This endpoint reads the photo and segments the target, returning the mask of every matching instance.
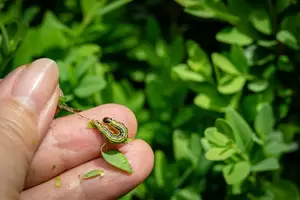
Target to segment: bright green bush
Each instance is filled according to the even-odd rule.
[[[260,1],[236,0],[179,0],[175,2],[118,0],[112,1],[83,0],[79,1],[73,0],[57,1],[54,7],[46,9],[40,5],[29,3],[23,4],[19,1],[0,5],[3,10],[0,14],[1,36],[0,73],[2,77],[18,65],[28,63],[39,57],[53,58],[58,63],[60,70],[60,85],[71,105],[76,108],[87,109],[101,104],[114,102],[127,106],[136,114],[139,125],[137,137],[147,141],[152,147],[155,153],[155,167],[149,179],[121,199],[170,199],[174,200],[223,199],[277,200],[300,199],[300,195],[295,180],[299,179],[299,173],[292,175],[284,173],[291,165],[300,166],[295,159],[284,160],[284,156],[299,149],[295,138],[299,128],[299,112],[298,100],[300,75],[299,70],[300,20],[299,3],[293,0]],[[174,9],[192,21],[192,26],[200,27],[200,32],[192,37],[188,37],[183,25],[174,19],[172,23],[160,22],[162,18],[172,18],[165,7]],[[154,6],[163,10],[164,17],[146,11]],[[202,47],[199,38],[209,46],[214,45],[209,51]],[[210,30],[208,23],[219,24],[221,28]],[[204,41],[213,32],[215,40]]]

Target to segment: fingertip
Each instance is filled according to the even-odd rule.
[[[135,139],[135,140],[124,146],[119,150],[123,151],[127,158],[132,168],[132,174],[135,175],[131,178],[134,178],[136,183],[140,183],[141,182],[148,177],[152,170],[154,165],[154,154],[149,144],[144,141],[139,139]]]

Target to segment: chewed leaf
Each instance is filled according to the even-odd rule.
[[[102,170],[97,169],[99,170],[94,170],[87,172],[89,173],[84,174],[83,179],[88,179],[93,178],[99,176],[104,176],[104,171]]]
[[[107,162],[116,167],[131,174],[132,173],[132,169],[127,159],[123,153],[118,150],[114,149],[106,152],[101,152],[103,157]]]
[[[59,188],[60,187],[62,186],[60,176],[57,176],[55,180],[55,187]]]

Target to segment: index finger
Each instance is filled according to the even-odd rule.
[[[93,159],[101,155],[100,151],[101,147],[106,141],[102,134],[96,130],[87,128],[88,120],[81,117],[75,114],[63,117],[54,120],[47,134],[33,159],[27,175],[25,188],[28,188],[44,182],[69,169],[77,166]],[[128,129],[128,137],[131,138],[135,137],[137,129],[137,124],[135,116],[129,108],[116,104],[105,104],[80,113],[82,115],[88,118],[100,120],[105,117],[111,117],[123,123]]]

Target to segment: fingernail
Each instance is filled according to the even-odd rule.
[[[22,74],[16,82],[12,90],[12,97],[21,103],[25,105],[38,113],[40,113],[52,95],[57,85],[58,81],[58,68],[55,62],[50,59],[43,58],[37,60],[32,63],[24,70]]]

